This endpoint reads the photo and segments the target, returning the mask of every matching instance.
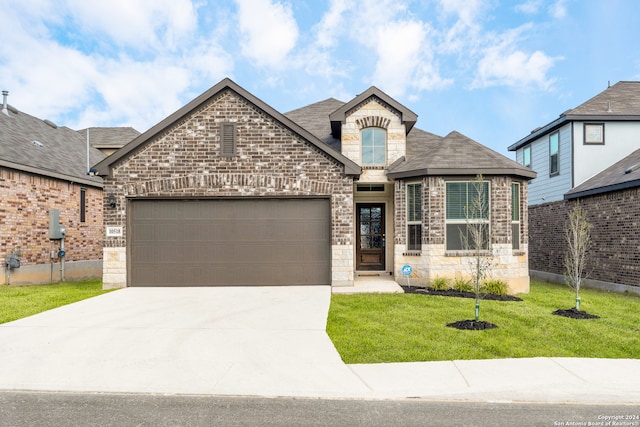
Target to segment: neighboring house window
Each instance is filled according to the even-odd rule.
[[[80,190],[80,199],[79,203],[80,209],[80,222],[83,223],[86,221],[86,189],[82,188]]]
[[[559,172],[559,132],[555,132],[549,136],[549,165],[550,175],[557,175]]]
[[[584,123],[584,144],[604,145],[605,141],[604,128],[604,123]]]
[[[446,182],[446,250],[466,250],[475,249],[477,244],[484,249],[489,249],[489,202],[489,184],[486,180],[480,183],[474,181]],[[477,229],[479,233],[474,237],[473,229]],[[474,240],[477,235],[479,241]]]
[[[384,165],[386,157],[386,132],[384,129],[371,127],[364,129],[361,134],[362,139],[361,143],[362,147],[362,165]]]
[[[422,185],[418,183],[407,184],[407,249],[411,251],[420,251],[422,242]]]
[[[523,166],[530,168],[531,168],[531,146],[529,145],[523,148]]]
[[[221,156],[235,156],[237,152],[236,149],[237,134],[236,133],[236,123],[221,123]]]
[[[512,183],[512,248],[516,250],[520,248],[520,187],[519,183]]]

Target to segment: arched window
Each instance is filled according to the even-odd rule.
[[[362,138],[362,165],[384,165],[386,158],[386,132],[383,128],[370,127],[362,130],[361,136]]]

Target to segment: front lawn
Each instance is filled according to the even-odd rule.
[[[640,358],[640,296],[611,293],[590,289],[581,289],[581,310],[600,316],[600,319],[578,320],[550,314],[555,310],[571,308],[575,303],[574,292],[569,286],[532,281],[530,295],[519,295],[523,302],[481,301],[480,319],[498,325],[497,329],[470,331],[446,327],[447,323],[474,318],[474,300],[470,299],[412,294],[385,294],[333,295],[328,320],[327,331],[345,363],[370,363],[534,357]]]
[[[105,293],[111,290],[102,290],[102,282],[99,278],[76,282],[65,282],[48,285],[18,286],[0,286],[0,324],[12,321],[58,307]]]

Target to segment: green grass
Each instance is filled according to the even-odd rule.
[[[102,290],[102,283],[100,279],[93,279],[76,282],[65,282],[48,285],[18,286],[0,286],[0,324],[12,321],[55,308],[105,293],[111,290]]]
[[[474,299],[469,299],[411,294],[385,294],[333,295],[328,320],[327,331],[345,363],[371,363],[534,357],[571,357],[640,358],[640,296],[611,293],[590,289],[581,289],[581,310],[600,316],[600,319],[576,320],[550,314],[555,310],[572,308],[576,302],[573,291],[569,286],[532,281],[530,294],[519,296],[525,301],[519,302],[481,301],[480,319],[498,325],[497,329],[478,331],[465,331],[447,327],[447,323],[474,318]]]

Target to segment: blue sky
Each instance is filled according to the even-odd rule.
[[[226,76],[283,113],[331,97],[347,101],[373,84],[418,114],[417,127],[444,136],[453,129],[512,158],[507,147],[564,111],[580,104],[619,80],[640,80],[640,26],[636,24],[640,9],[638,0],[422,0],[416,1],[370,0],[4,0],[0,13],[3,30],[0,45],[0,89],[10,90],[9,103],[24,112],[76,129],[92,126],[132,126],[143,132]]]

